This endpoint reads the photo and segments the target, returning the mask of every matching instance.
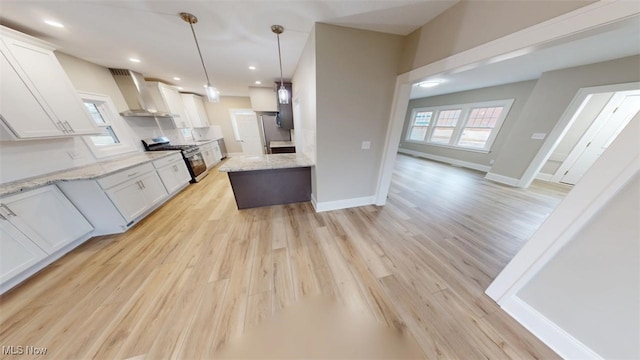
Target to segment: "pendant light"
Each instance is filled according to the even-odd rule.
[[[279,36],[283,33],[284,29],[282,25],[272,25],[271,28],[272,32],[276,34],[277,36],[278,52],[279,58],[280,72],[280,76],[281,80],[280,87],[278,91],[278,99],[280,104],[289,104],[289,93],[284,86],[283,81],[282,62]]]
[[[180,13],[180,17],[186,22],[189,23],[195,42],[200,59],[203,67],[207,82],[208,83],[204,86],[207,97],[210,102],[218,102],[220,97],[219,92],[216,88],[211,85],[208,74],[199,45],[193,26],[198,20],[196,16],[192,14],[183,12],[184,13]]]

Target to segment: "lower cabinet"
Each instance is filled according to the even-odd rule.
[[[201,151],[206,164],[208,169],[216,165],[220,162],[222,158],[222,154],[219,146],[217,141],[215,141],[210,143],[200,146]]]
[[[171,156],[166,159],[155,160],[153,164],[157,171],[166,190],[169,194],[173,194],[183,187],[189,184],[191,176],[181,155],[174,156]]]
[[[0,292],[4,291],[38,270],[32,266],[40,263],[42,267],[55,259],[73,248],[72,243],[85,240],[94,228],[60,191],[56,186],[50,185],[0,199],[0,227],[2,236],[0,238]],[[16,277],[23,276],[16,282]]]
[[[83,180],[62,182],[58,185],[64,193],[71,201],[93,225],[95,236],[124,232],[160,205],[181,188],[189,182],[190,177],[182,156],[178,153],[161,159],[141,165],[94,180]]]

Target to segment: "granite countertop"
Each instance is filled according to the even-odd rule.
[[[269,147],[270,145],[270,148],[292,147],[296,146],[295,145],[292,141],[271,141]]]
[[[61,181],[89,180],[98,178],[139,165],[179,153],[175,151],[154,151],[123,155],[116,158],[65,170],[2,184],[0,184],[0,196],[8,195],[52,184]]]
[[[286,154],[272,154],[266,155],[244,156],[231,157],[220,167],[219,172],[235,172],[261,170],[276,169],[314,166],[313,162],[306,156],[300,153],[288,153]]]

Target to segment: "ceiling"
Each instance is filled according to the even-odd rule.
[[[423,80],[434,80],[441,81],[440,85],[430,88],[424,88],[414,85],[411,92],[411,99],[438,95],[539,78],[543,72],[600,62],[633,55],[640,54],[640,15],[634,17],[569,36],[531,48],[526,48],[456,70],[432,76]]]
[[[202,93],[206,81],[189,25],[177,15],[181,12],[190,12],[200,19],[194,26],[212,84],[220,90],[222,96],[248,96],[248,86],[257,86],[254,81],[261,81],[263,86],[270,86],[279,76],[276,36],[269,30],[272,24],[284,25],[285,30],[281,37],[284,79],[291,79],[309,34],[315,22],[320,22],[403,35],[408,34],[455,4],[458,0],[393,0],[255,1],[230,0],[222,1],[159,1],[147,0],[129,1],[99,0],[95,1],[17,0],[2,0],[0,22],[4,25],[47,41],[57,46],[60,51],[106,67],[133,69],[142,73],[145,77],[159,79],[182,87],[184,91]],[[62,29],[45,24],[43,20],[53,20],[64,24]],[[138,58],[140,63],[129,62],[128,58]],[[248,66],[255,66],[257,70],[249,70]]]

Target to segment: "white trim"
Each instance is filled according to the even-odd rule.
[[[640,173],[640,149],[637,145],[638,133],[640,133],[640,113],[634,118],[588,171],[530,239],[494,280],[486,290],[487,295],[501,304],[513,296],[537,274],[556,254],[565,245],[588,223],[595,214],[599,211],[636,175]]]
[[[517,187],[527,188],[534,179],[536,175],[542,168],[560,142],[575,120],[579,115],[586,104],[591,95],[597,93],[633,90],[640,88],[640,82],[631,82],[627,83],[589,87],[579,89],[577,93],[555,126],[547,136],[545,141],[536,155],[529,165],[519,181]],[[553,182],[558,182],[562,176],[558,176],[556,180],[555,176]]]
[[[430,154],[403,148],[399,148],[398,151],[400,153],[437,161],[475,170],[487,173],[491,168],[490,166],[469,162],[451,158]]]
[[[520,179],[509,177],[494,173],[489,172],[485,175],[485,179],[500,183],[507,185],[517,187],[520,180]]]
[[[370,205],[374,204],[374,196],[361,197],[341,200],[322,202],[318,203],[312,193],[312,203],[316,211],[316,212],[320,212],[338,210],[343,209],[363,206]]]
[[[517,53],[524,54],[526,50],[534,50],[553,40],[559,40],[566,39],[570,35],[625,19],[640,13],[636,3],[632,1],[600,1],[503,37],[402,74],[397,77],[391,112],[384,145],[376,196],[376,205],[384,205],[389,191],[393,169],[408,105],[411,83],[416,82],[423,78],[438,74],[459,72],[471,66],[475,67],[485,61],[499,56],[504,59],[517,57]]]
[[[564,359],[603,359],[602,357],[577,339],[565,331],[552,321],[536,310],[527,303],[515,295],[503,304],[502,308],[510,315]]]
[[[553,178],[553,174],[542,173],[538,173],[538,174],[536,177],[536,179],[543,181],[550,182],[555,182],[551,179]]]

